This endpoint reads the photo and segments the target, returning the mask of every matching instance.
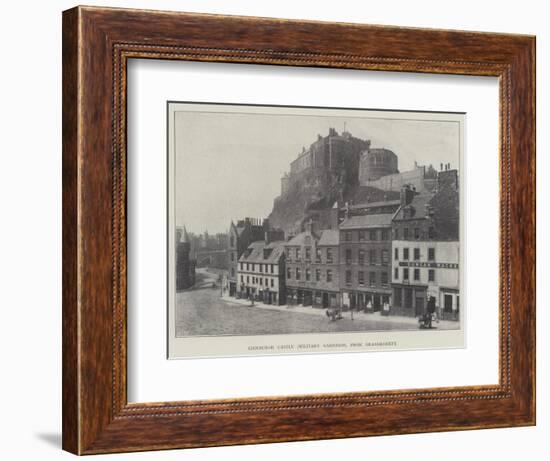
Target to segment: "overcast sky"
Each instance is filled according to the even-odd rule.
[[[176,222],[178,226],[185,225],[190,232],[200,233],[207,229],[209,233],[227,232],[230,221],[249,217],[264,218],[271,212],[274,198],[280,194],[280,178],[305,145],[306,149],[317,138],[317,134],[327,135],[330,127],[334,127],[340,134],[345,127],[355,137],[371,140],[371,147],[385,147],[397,154],[400,172],[412,169],[416,160],[421,165],[432,164],[438,170],[441,163],[450,163],[452,168],[459,168],[459,126],[457,122],[377,119],[365,117],[358,117],[284,115],[284,107],[281,114],[236,114],[180,111],[176,113],[175,121],[176,149]],[[423,118],[428,119],[430,114],[423,114]]]

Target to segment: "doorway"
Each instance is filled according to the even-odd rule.
[[[417,317],[424,314],[424,297],[420,296],[417,296],[415,300],[415,314]]]
[[[329,307],[329,297],[328,293],[323,293],[322,296],[322,307],[325,308]]]

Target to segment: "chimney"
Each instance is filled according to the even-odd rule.
[[[400,203],[402,207],[407,205],[411,203],[415,193],[408,184],[402,187],[400,193]]]

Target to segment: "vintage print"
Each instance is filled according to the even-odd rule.
[[[464,114],[451,113],[168,102],[168,358],[209,357],[464,347],[463,246],[461,240],[462,230],[461,167],[463,156]]]

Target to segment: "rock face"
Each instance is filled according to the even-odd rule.
[[[330,128],[327,136],[320,135],[306,150],[305,146],[295,159],[290,164],[290,171],[281,178],[281,196],[275,199],[274,206],[269,218],[270,226],[284,230],[287,237],[301,232],[304,228],[304,223],[310,219],[316,221],[319,228],[335,227],[329,225],[327,216],[335,203],[340,207],[347,203],[362,203],[394,198],[392,192],[385,192],[376,188],[360,184],[361,163],[370,160],[377,175],[397,172],[397,157],[393,152],[382,149],[374,149],[371,154],[371,140],[357,138],[345,130],[340,134],[334,128]],[[366,163],[362,173],[370,178],[368,168]],[[382,164],[386,165],[383,169],[379,168]],[[383,162],[386,158],[388,166]]]
[[[329,227],[326,217],[336,202],[341,208],[345,203],[354,204],[399,199],[399,192],[384,191],[370,186],[359,186],[357,170],[343,168],[342,170],[316,172],[312,170],[305,172],[299,177],[290,182],[287,192],[282,196],[275,199],[273,209],[269,217],[269,222],[273,227],[282,229],[287,236],[296,234],[305,229],[305,223],[311,219],[319,223],[321,228]]]

